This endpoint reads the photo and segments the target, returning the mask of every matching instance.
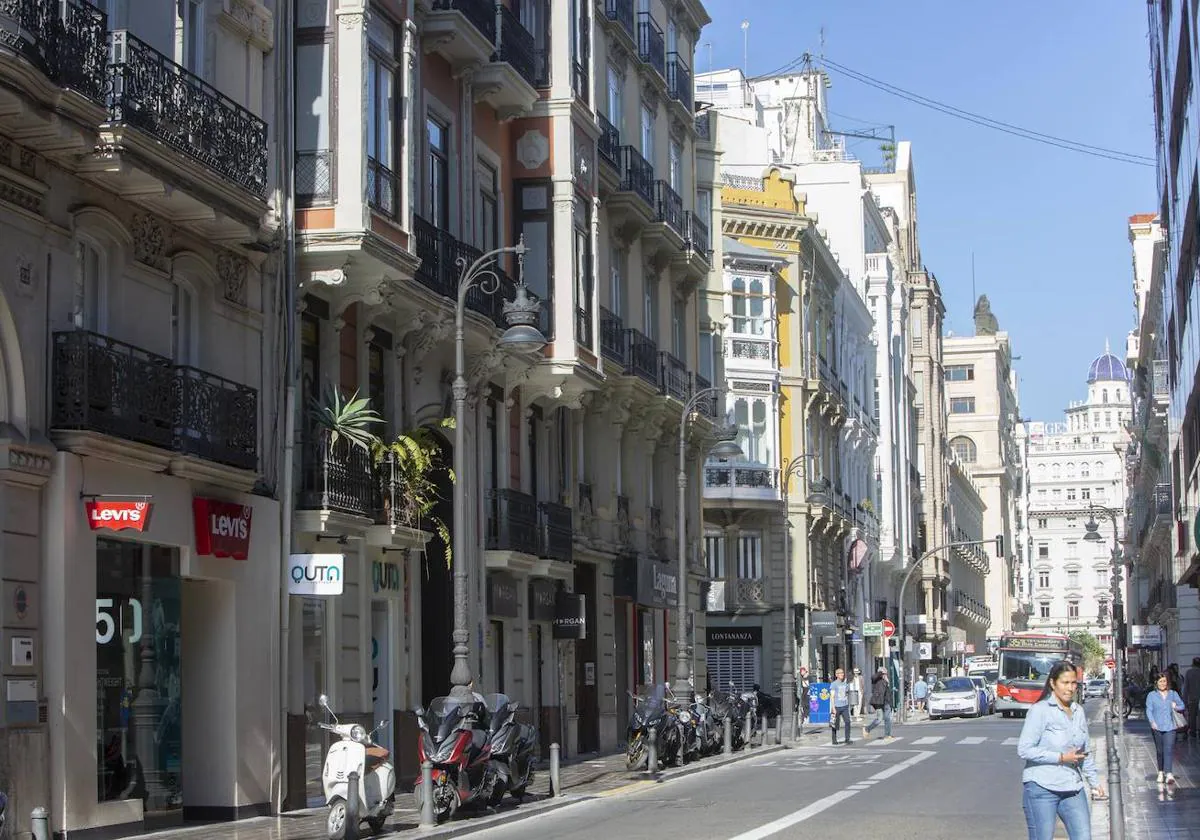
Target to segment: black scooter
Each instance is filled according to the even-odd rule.
[[[523,799],[534,777],[533,764],[538,742],[536,730],[531,726],[519,723],[515,717],[520,706],[502,694],[491,694],[484,699],[490,717],[489,740],[492,764],[496,777],[489,804],[497,806],[506,792],[519,802]]]

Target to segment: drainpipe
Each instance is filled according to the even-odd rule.
[[[294,500],[294,453],[297,369],[295,356],[297,303],[296,260],[294,237],[294,80],[294,3],[280,3],[277,8],[277,71],[283,95],[276,101],[276,123],[278,142],[278,176],[284,256],[283,272],[284,372],[285,381],[283,454],[279,487],[281,529],[279,586],[280,626],[279,648],[280,700],[277,724],[280,728],[279,747],[279,782],[276,812],[282,812],[287,794],[288,764],[287,736],[289,711],[290,603],[286,581],[287,565],[291,547]]]

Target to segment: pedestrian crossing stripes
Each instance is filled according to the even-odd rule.
[[[957,742],[960,745],[976,745],[984,743],[988,740],[986,737],[976,736],[971,736],[963,738]]]
[[[1017,746],[1019,742],[1019,737],[1009,737],[1004,740],[1003,745],[1006,746]]]
[[[937,744],[944,740],[944,736],[926,736],[913,741],[914,746],[928,745]]]

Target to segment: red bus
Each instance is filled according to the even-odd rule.
[[[1082,647],[1066,635],[1023,632],[1002,635],[999,648],[999,674],[996,692],[997,698],[996,705],[1004,717],[1025,714],[1030,706],[1040,697],[1052,667],[1059,662],[1067,660],[1074,664],[1081,682],[1084,676]]]

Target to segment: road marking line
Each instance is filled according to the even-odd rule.
[[[927,736],[916,739],[911,743],[915,746],[936,744],[944,740],[944,736]]]
[[[649,780],[635,782],[622,786],[598,793],[597,796],[601,798],[607,798],[633,792],[655,785],[656,782]]]
[[[847,786],[846,790],[850,790],[859,791],[868,789],[868,785],[858,784]]]
[[[956,743],[962,745],[976,745],[981,744],[987,741],[987,737],[973,736],[961,738],[961,740]]]
[[[855,790],[842,790],[815,802],[791,814],[759,827],[735,836],[730,840],[762,840],[807,820],[819,814],[856,795],[859,791]]]
[[[1003,742],[1003,746],[1017,746],[1019,743],[1019,737],[1008,737]]]
[[[937,754],[931,751],[924,751],[904,761],[877,773],[868,779],[879,781],[887,779],[902,772],[907,769]]]

